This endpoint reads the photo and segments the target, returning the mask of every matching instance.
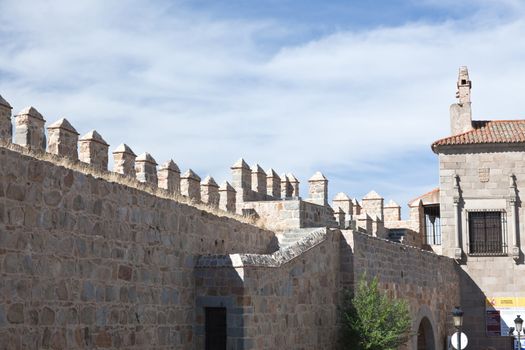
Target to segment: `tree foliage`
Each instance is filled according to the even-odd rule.
[[[341,313],[341,349],[364,350],[372,349],[395,350],[401,345],[408,341],[411,321],[407,301],[399,299],[391,299],[385,294],[379,291],[377,276],[368,282],[364,273],[358,283],[355,294],[348,290],[344,291]]]

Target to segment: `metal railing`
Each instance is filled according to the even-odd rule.
[[[468,247],[469,255],[487,256],[496,255],[507,255],[507,250],[506,229],[507,223],[505,211],[483,210],[476,210],[472,211],[468,211]]]

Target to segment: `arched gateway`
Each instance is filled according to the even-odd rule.
[[[417,340],[417,350],[435,350],[434,330],[431,323],[427,317],[423,317],[420,322],[418,329]]]

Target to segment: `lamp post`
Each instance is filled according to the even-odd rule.
[[[523,319],[521,319],[520,315],[517,315],[516,319],[514,321],[515,325],[515,329],[517,333],[518,337],[518,349],[521,350],[520,334],[522,330],[523,323]]]
[[[457,306],[453,309],[452,314],[454,327],[457,329],[457,346],[458,344],[457,350],[461,350],[461,329],[463,322],[463,314],[464,314],[460,307],[461,306]]]

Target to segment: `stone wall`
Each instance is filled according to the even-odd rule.
[[[498,146],[478,145],[474,147],[451,147],[439,150],[440,174],[440,204],[441,214],[443,254],[452,257],[456,257],[456,245],[460,248],[459,254],[462,270],[462,299],[461,304],[465,312],[465,332],[474,340],[473,347],[484,349],[490,346],[500,349],[509,348],[509,338],[496,336],[487,337],[485,327],[485,299],[494,297],[525,298],[525,281],[520,277],[525,271],[523,256],[525,224],[522,194],[525,190],[525,153],[522,148],[505,145]],[[501,210],[505,213],[504,236],[508,246],[506,254],[502,256],[474,256],[469,254],[468,238],[468,210]],[[511,179],[513,174],[515,178],[513,185]],[[455,207],[455,197],[458,203]],[[456,234],[456,220],[458,229]]]
[[[204,256],[199,259],[196,270],[197,282],[197,306],[199,314],[197,328],[198,348],[203,349],[203,313],[204,307],[224,306],[228,311],[228,349],[332,349],[336,348],[337,330],[337,304],[340,232],[322,228],[294,245],[270,255],[261,255],[247,254],[223,256]]]
[[[341,285],[352,289],[364,272],[370,278],[377,275],[381,288],[386,291],[390,296],[405,299],[409,302],[412,319],[412,330],[414,335],[407,346],[408,349],[417,349],[417,331],[423,318],[427,318],[432,326],[437,346],[436,349],[443,349],[446,340],[446,336],[451,334],[451,321],[450,312],[459,301],[460,293],[458,268],[452,259],[434,254],[414,247],[410,247],[383,239],[352,231],[342,231],[344,239],[341,243]]]
[[[205,252],[218,254],[242,252],[263,253],[270,251],[275,238],[271,232],[179,202],[151,194],[161,190],[139,184],[123,176],[101,172],[82,173],[81,169],[90,167],[76,162],[63,162],[64,167],[42,159],[55,159],[50,154],[33,155],[13,145],[0,148],[0,349],[78,349],[82,348],[137,349],[194,349],[195,297],[194,256]]]
[[[298,199],[292,199],[288,200],[267,201],[253,202],[246,202],[242,203],[242,210],[252,209],[256,212],[259,222],[267,228],[272,230],[279,231],[308,227],[337,227],[333,211],[329,206],[320,205],[308,202]]]

